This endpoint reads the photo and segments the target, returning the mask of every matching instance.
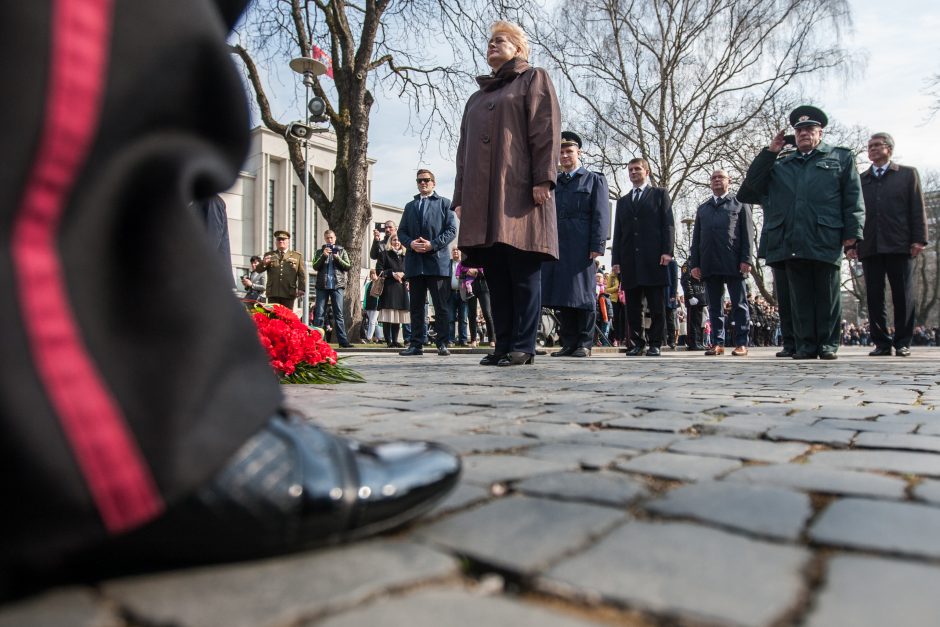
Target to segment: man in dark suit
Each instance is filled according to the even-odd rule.
[[[666,269],[673,257],[675,233],[674,220],[671,203],[667,190],[649,184],[649,163],[643,158],[634,158],[628,164],[628,172],[633,189],[617,201],[612,248],[612,271],[619,274],[627,302],[627,315],[633,347],[626,352],[626,356],[660,356],[664,333],[664,287],[669,283]],[[643,302],[644,297],[651,316],[648,344],[643,335]]]
[[[857,256],[862,262],[866,286],[871,333],[875,348],[869,354],[873,356],[890,356],[893,344],[896,356],[909,357],[914,325],[913,261],[928,242],[925,202],[917,170],[891,162],[894,144],[892,136],[887,133],[875,133],[868,142],[868,155],[873,165],[861,177],[866,216],[863,240],[857,245]],[[895,331],[893,337],[888,331],[885,298],[885,282],[886,276],[891,289]]]
[[[699,206],[696,212],[691,247],[690,263],[692,276],[705,281],[711,322],[712,346],[705,355],[720,355],[724,353],[725,335],[725,318],[722,306],[722,298],[726,285],[731,301],[734,335],[734,356],[746,356],[748,352],[750,317],[746,294],[746,277],[753,263],[753,226],[751,205],[739,202],[730,192],[730,180],[725,170],[717,170],[711,174],[710,183],[713,197]]]
[[[541,278],[542,306],[558,309],[562,350],[552,353],[552,357],[570,357],[581,358],[590,356],[594,338],[596,295],[596,270],[595,259],[603,254],[609,232],[610,214],[608,184],[603,174],[589,171],[580,165],[582,139],[576,134],[566,130],[561,136],[560,164],[562,171],[558,174],[555,191],[555,198],[559,245],[559,260],[543,262]]]
[[[410,283],[410,315],[412,331],[409,347],[398,354],[405,356],[421,355],[428,338],[428,333],[425,309],[429,289],[434,308],[437,352],[442,357],[450,354],[446,346],[450,321],[449,309],[450,293],[450,262],[449,245],[455,239],[457,231],[457,221],[449,199],[438,195],[435,191],[435,179],[433,173],[425,169],[417,171],[416,181],[419,193],[405,207],[398,232],[399,241],[409,250],[405,258],[405,277]]]

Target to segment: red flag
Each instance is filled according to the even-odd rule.
[[[313,45],[312,52],[312,58],[321,62],[327,67],[326,75],[331,78],[334,78],[332,63],[332,59],[328,53],[316,45]]]

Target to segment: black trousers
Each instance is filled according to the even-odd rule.
[[[689,348],[704,348],[703,313],[704,307],[700,305],[686,307],[687,315],[687,336],[686,343]]]
[[[634,346],[643,347],[647,345],[658,348],[662,346],[665,326],[664,286],[639,286],[625,290],[627,302],[627,314],[630,331],[630,336]],[[644,339],[643,330],[643,298],[646,299],[647,307],[651,315],[651,324],[648,338]]]
[[[74,552],[146,523],[208,479],[274,412],[283,398],[249,317],[231,293],[231,268],[224,267],[189,205],[197,193],[204,197],[231,187],[250,145],[245,91],[223,36],[230,26],[214,1],[174,0],[157,4],[118,0],[110,13],[106,3],[78,3],[83,13],[53,16],[49,1],[10,3],[4,6],[5,37],[0,38],[0,55],[17,63],[0,63],[0,81],[14,97],[0,99],[0,119],[17,121],[0,134],[0,152],[7,160],[0,172],[0,291],[20,297],[0,300],[0,347],[17,361],[0,371],[0,490],[5,508],[0,520],[0,597],[5,576],[24,565],[56,564]],[[167,59],[199,59],[198,63],[166,63]]]
[[[428,341],[428,329],[426,315],[427,293],[430,292],[435,314],[434,326],[436,333],[436,343],[439,346],[447,343],[450,320],[450,302],[451,290],[449,277],[443,276],[416,275],[418,276],[406,277],[409,283],[411,331],[410,344],[417,346],[423,346]]]
[[[596,315],[596,309],[582,309],[567,307],[558,308],[558,314],[560,325],[559,333],[563,348],[591,348],[593,344],[594,330]]]
[[[907,254],[877,254],[862,260],[867,296],[867,303],[872,341],[879,348],[894,346],[895,348],[910,347],[913,336],[915,309],[913,286],[913,258]],[[886,300],[885,298],[886,278],[890,285],[894,315],[894,335],[888,333]]]
[[[483,332],[478,323],[477,306],[478,306],[484,318],[487,333],[490,337],[490,341],[494,341],[494,326],[490,296],[489,286],[486,280],[483,276],[479,276],[473,283],[473,290],[474,296],[467,301],[468,309],[468,317],[470,320],[470,327],[469,332],[471,341],[483,341]]]
[[[791,304],[789,296],[789,283],[786,272],[785,264],[780,263],[771,267],[773,277],[775,293],[777,299],[782,349],[792,352],[795,351],[796,344],[793,327]]]
[[[791,312],[791,316],[797,352],[809,355],[818,355],[824,352],[837,352],[841,342],[841,322],[840,267],[833,264],[813,260],[799,259],[785,261]]]
[[[541,265],[544,260],[541,256],[502,244],[498,244],[485,249],[474,249],[474,260],[480,259],[485,271],[491,298],[495,340],[495,354],[505,354],[511,352],[535,353],[536,338],[541,308]]]

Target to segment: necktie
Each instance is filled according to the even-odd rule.
[[[642,191],[639,187],[634,190],[633,200],[634,204],[639,202]]]
[[[565,172],[562,176],[563,182],[568,183],[571,179],[572,178],[570,173]]]
[[[884,172],[884,168],[882,167],[878,167],[875,172],[875,176],[880,179],[883,176]]]

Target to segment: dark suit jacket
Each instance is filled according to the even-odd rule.
[[[911,243],[927,244],[928,240],[925,202],[917,170],[911,167],[903,166],[891,162],[881,178],[876,178],[871,168],[860,175],[866,214],[863,239],[858,245],[859,258],[865,258],[877,254],[909,254]]]
[[[703,278],[713,276],[740,276],[739,267],[741,263],[754,264],[753,225],[751,206],[738,200],[730,194],[720,200],[717,207],[712,197],[697,208],[693,231],[689,264],[691,268],[701,268]]]
[[[612,246],[612,265],[619,265],[622,289],[630,289],[638,286],[667,285],[668,281],[666,267],[660,265],[660,259],[663,254],[673,255],[675,239],[674,217],[669,196],[665,188],[647,187],[637,204],[632,201],[632,190],[617,201]]]
[[[419,210],[420,195],[415,195],[414,199],[405,205],[398,232],[399,239],[408,251],[404,270],[406,278],[423,275],[449,277],[450,260],[449,245],[455,239],[457,232],[457,219],[452,209],[450,200],[433,192],[423,204],[423,208]],[[432,250],[425,253],[417,253],[411,250],[411,242],[421,237],[431,242]]]

